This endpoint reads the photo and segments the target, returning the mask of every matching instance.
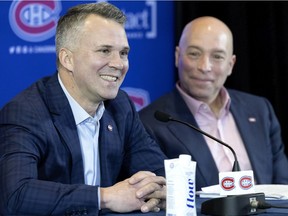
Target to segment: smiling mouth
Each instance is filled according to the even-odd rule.
[[[114,76],[106,75],[101,75],[101,78],[107,81],[111,81],[114,82],[118,80],[118,77]]]
[[[199,82],[212,82],[212,80],[210,79],[204,79],[196,78],[192,78],[195,80]]]

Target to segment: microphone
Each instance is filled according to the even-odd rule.
[[[230,149],[230,150],[233,154],[234,158],[234,162],[232,170],[233,172],[236,171],[240,171],[240,169],[239,162],[238,162],[236,154],[234,150],[231,146],[216,138],[207,133],[192,125],[188,123],[174,118],[168,114],[160,111],[156,111],[154,114],[154,117],[158,120],[162,122],[174,121],[185,125],[195,130],[208,137],[221,144]]]

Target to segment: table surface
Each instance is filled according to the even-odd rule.
[[[256,215],[271,216],[281,216],[288,215],[288,200],[266,200],[266,202],[272,205],[280,206],[284,206],[287,208],[274,208],[266,209],[266,213],[258,214]],[[110,216],[120,216],[118,215],[125,216],[165,216],[165,211],[145,213],[141,213],[140,211],[128,213],[115,213],[107,211],[105,213],[105,211],[101,213],[101,215]],[[200,198],[196,199],[197,212],[197,216],[201,216],[201,206],[202,202],[203,202],[209,199],[206,199],[205,199]]]

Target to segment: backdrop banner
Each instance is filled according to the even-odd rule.
[[[26,0],[19,0],[15,1],[0,1],[1,30],[0,39],[0,66],[1,70],[0,77],[0,108],[18,93],[40,78],[52,74],[56,72],[56,64],[55,45],[54,38],[58,19],[62,15],[72,6],[82,3],[87,3],[92,1]],[[142,108],[157,98],[171,89],[174,85],[174,5],[173,1],[148,1],[108,1],[123,10],[127,16],[127,22],[125,27],[131,49],[129,57],[130,67],[125,80],[121,88],[127,92],[136,106],[137,110]]]

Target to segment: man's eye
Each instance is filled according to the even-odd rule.
[[[198,52],[190,52],[189,55],[194,58],[197,57],[201,56],[200,55],[200,53]]]
[[[108,49],[102,49],[98,51],[104,54],[109,54],[110,52],[110,50]]]
[[[213,58],[217,60],[221,60],[225,58],[221,55],[216,54],[212,56],[214,57]]]
[[[125,50],[126,51],[121,51],[120,54],[122,56],[128,56],[128,54],[129,52]]]

